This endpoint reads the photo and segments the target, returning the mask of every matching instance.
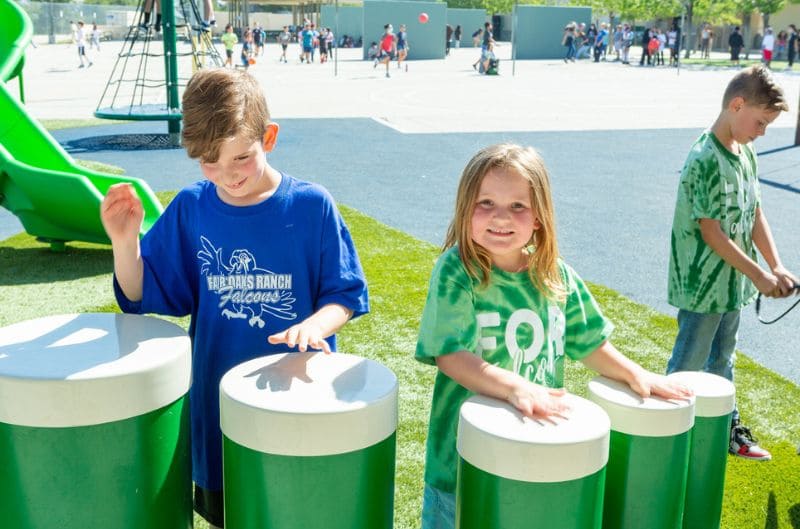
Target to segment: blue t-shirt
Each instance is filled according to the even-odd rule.
[[[313,47],[314,32],[310,30],[304,30],[302,33],[302,44],[304,48],[308,48]]]
[[[193,479],[199,485],[210,490],[222,490],[221,440],[218,387],[222,376],[232,367],[255,357],[291,350],[285,345],[270,345],[267,337],[302,321],[326,304],[336,303],[351,309],[355,317],[368,312],[367,288],[362,268],[348,230],[328,192],[320,186],[282,175],[282,181],[273,196],[258,205],[243,207],[229,206],[218,197],[215,185],[208,181],[199,182],[181,190],[140,243],[144,265],[143,300],[134,304],[125,297],[115,279],[114,286],[118,303],[124,312],[151,313],[178,316],[191,315],[189,334],[193,343],[191,402]],[[335,349],[335,337],[330,337],[327,342]]]

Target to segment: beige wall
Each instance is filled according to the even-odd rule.
[[[779,12],[770,16],[770,23],[775,33],[776,33],[787,28],[791,22],[800,28],[800,4],[791,4],[787,3],[786,7]],[[759,17],[759,27],[761,27],[761,17]]]

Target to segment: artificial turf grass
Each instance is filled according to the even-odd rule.
[[[425,441],[435,369],[413,360],[417,329],[427,290],[429,275],[440,250],[350,209],[340,208],[350,228],[370,285],[371,313],[346,325],[339,335],[339,350],[378,360],[397,373],[400,384],[395,510],[395,528],[419,528]],[[737,361],[737,386],[743,418],[775,456],[772,462],[756,463],[729,457],[722,529],[762,528],[800,528],[800,458],[795,453],[794,443],[800,442],[800,426],[791,409],[800,399],[799,387],[740,354]],[[44,315],[68,312],[117,311],[110,285],[112,261],[109,246],[70,243],[63,254],[53,253],[28,235],[18,235],[0,243],[0,325]],[[619,349],[649,369],[663,371],[677,329],[674,319],[632,301],[607,288],[591,284],[591,290],[616,328],[612,340]],[[569,390],[585,395],[586,382],[594,375],[579,363],[566,362],[566,379]],[[175,193],[158,193],[159,198],[166,204]],[[197,517],[195,528],[204,529],[208,526]],[[186,327],[187,318],[174,320]]]

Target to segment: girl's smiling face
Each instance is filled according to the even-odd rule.
[[[492,168],[483,177],[471,218],[471,237],[474,242],[488,251],[494,265],[503,270],[511,272],[518,272],[527,267],[527,257],[522,250],[531,242],[534,231],[540,228],[540,223],[532,204],[530,182],[516,172],[501,168]]]

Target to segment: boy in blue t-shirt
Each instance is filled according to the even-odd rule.
[[[183,142],[190,158],[198,158],[205,180],[181,190],[140,243],[138,236],[143,217],[142,204],[128,184],[112,185],[101,206],[101,218],[114,250],[114,288],[118,303],[124,312],[192,315],[189,331],[193,345],[191,404],[193,476],[195,484],[195,510],[215,527],[223,525],[221,435],[219,423],[218,386],[222,376],[231,368],[254,357],[285,351],[336,350],[334,333],[351,318],[368,312],[367,290],[363,272],[348,230],[328,192],[320,186],[294,179],[269,166],[265,154],[274,148],[279,126],[270,121],[266,102],[258,83],[246,72],[228,69],[201,70],[190,80],[183,97]]]

